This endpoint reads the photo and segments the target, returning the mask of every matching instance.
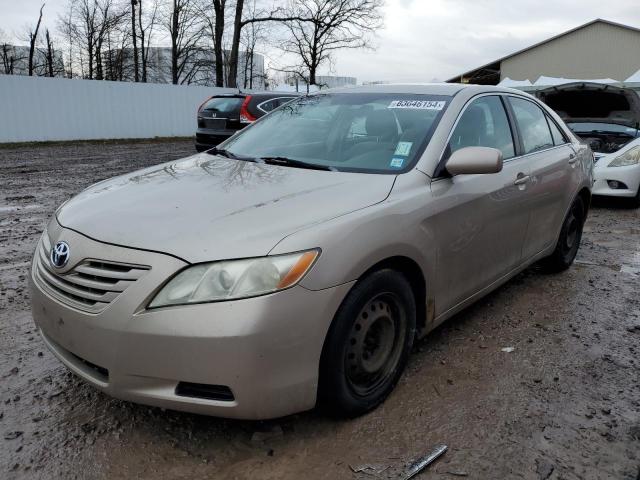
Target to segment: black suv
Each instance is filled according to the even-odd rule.
[[[260,93],[244,93],[215,95],[206,100],[199,108],[197,114],[196,149],[200,152],[213,147],[265,114],[299,96],[297,93],[281,92],[262,92]]]

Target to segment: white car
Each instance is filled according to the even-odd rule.
[[[595,161],[593,195],[597,195],[629,198],[636,207],[640,207],[640,98],[637,92],[631,89],[586,81],[578,81],[555,86],[535,92],[535,95],[553,109],[565,121],[569,128],[589,146],[593,152]]]
[[[600,195],[631,198],[636,207],[640,207],[640,137],[630,142],[616,152],[600,156],[596,156],[596,163],[594,169],[594,175],[595,183],[593,187],[593,195]]]

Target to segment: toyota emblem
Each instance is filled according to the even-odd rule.
[[[54,247],[51,251],[50,256],[50,260],[52,265],[57,268],[62,268],[68,263],[70,255],[70,249],[68,244],[63,241],[59,241]]]

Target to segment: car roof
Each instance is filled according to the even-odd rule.
[[[244,97],[249,96],[256,97],[290,97],[301,96],[303,93],[293,92],[267,91],[254,92],[248,91],[240,91],[236,92],[227,92],[215,94],[211,98],[237,97]]]
[[[386,93],[409,94],[424,94],[452,96],[462,91],[466,91],[471,94],[487,92],[524,94],[522,91],[509,88],[487,85],[464,84],[450,83],[423,83],[403,84],[399,83],[397,84],[385,84],[354,86],[323,90],[316,93]]]

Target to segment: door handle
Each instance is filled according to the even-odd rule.
[[[575,153],[571,153],[569,156],[568,164],[574,164],[577,160],[578,159]]]
[[[523,185],[529,182],[530,178],[530,176],[529,175],[525,175],[520,177],[519,177],[514,181],[514,185]]]

